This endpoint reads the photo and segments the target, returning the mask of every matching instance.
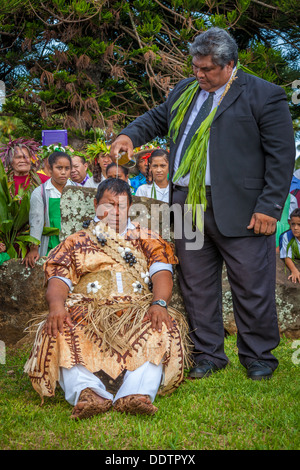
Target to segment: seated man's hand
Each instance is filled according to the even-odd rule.
[[[49,312],[46,323],[46,330],[48,335],[52,337],[56,338],[58,332],[62,334],[64,333],[64,323],[66,323],[71,329],[73,326],[70,315],[65,308],[63,304],[59,304],[55,305],[50,305]]]
[[[145,320],[147,320],[151,321],[151,325],[154,332],[155,331],[161,332],[162,328],[163,321],[166,325],[169,331],[171,331],[173,327],[172,320],[171,316],[168,314],[167,309],[158,305],[152,305],[148,310],[147,314],[145,316]]]

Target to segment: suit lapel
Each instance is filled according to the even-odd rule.
[[[245,83],[243,72],[239,70],[237,73],[237,77],[233,82],[230,87],[230,88],[226,94],[217,110],[214,120],[215,121],[228,107],[232,105],[232,104],[239,96],[242,92],[243,90],[243,86]]]
[[[237,78],[233,82],[217,110],[214,121],[234,102],[243,91],[243,87],[245,83],[245,77],[244,73],[239,69],[237,73]],[[198,97],[201,90],[199,87],[192,101],[184,118],[180,127],[179,133],[175,145],[171,139],[170,146],[170,159],[169,163],[170,173],[170,181],[173,176],[173,170],[175,158],[178,146],[180,142],[192,110]]]

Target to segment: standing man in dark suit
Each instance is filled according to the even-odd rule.
[[[119,151],[127,151],[131,157],[133,149],[155,138],[167,135],[170,129],[170,185],[171,203],[183,206],[195,188],[194,194],[204,206],[204,244],[200,250],[187,250],[185,236],[175,242],[180,264],[179,278],[189,320],[194,348],[194,366],[190,371],[190,377],[201,378],[225,367],[228,362],[224,349],[224,332],[222,314],[222,267],[225,262],[232,293],[234,313],[238,331],[237,342],[240,362],[247,370],[248,377],[255,380],[270,378],[278,365],[278,361],[271,352],[280,342],[275,301],[275,231],[289,190],[295,158],[295,143],[292,124],[285,93],[280,87],[243,72],[237,67],[238,51],[235,41],[226,31],[218,28],[212,28],[195,38],[190,48],[194,77],[179,81],[164,103],[142,115],[125,128],[111,147],[111,156],[115,159]],[[209,139],[200,122],[207,123],[211,117]]]

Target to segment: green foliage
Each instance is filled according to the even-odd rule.
[[[18,196],[11,196],[11,190],[10,183],[8,183],[7,175],[1,160],[0,161],[0,241],[6,245],[6,251],[10,258],[17,258],[18,254],[16,247],[18,246],[23,258],[26,254],[28,244],[33,243],[39,245],[40,241],[29,235],[28,231],[28,227],[30,203],[30,194],[28,191],[20,190]]]
[[[128,451],[128,456],[132,450],[165,451],[169,454],[170,450],[179,452],[191,450],[191,455],[196,454],[194,462],[200,466],[203,461],[203,450],[299,450],[299,365],[293,363],[292,357],[295,352],[292,340],[282,338],[280,344],[275,353],[279,360],[279,367],[275,372],[271,380],[258,382],[247,379],[245,371],[239,363],[237,357],[236,336],[230,336],[225,339],[225,350],[231,363],[224,369],[206,379],[196,380],[185,380],[174,393],[167,396],[157,396],[154,403],[158,407],[158,411],[154,416],[128,415],[111,410],[107,413],[77,422],[69,418],[73,407],[66,402],[62,391],[58,386],[54,397],[46,398],[42,407],[40,403],[41,399],[32,387],[28,377],[22,370],[30,352],[29,346],[18,349],[6,349],[6,364],[0,365],[0,422],[1,426],[0,445],[1,450],[101,450],[105,459],[107,450],[112,451],[117,449]],[[147,458],[138,453],[137,457]]]
[[[0,80],[6,81],[7,99],[2,111],[13,116],[23,125],[14,132],[22,136],[25,126],[33,137],[40,140],[42,129],[66,128],[83,136],[91,130],[113,123],[116,127],[122,127],[137,116],[163,101],[175,84],[182,78],[191,74],[188,45],[199,32],[213,25],[228,29],[233,34],[239,45],[241,62],[263,78],[285,87],[291,101],[291,83],[299,77],[299,30],[300,16],[297,0],[258,2],[254,0],[240,0],[212,2],[208,0],[173,0],[162,2],[151,0],[113,0],[109,2],[77,0],[51,0],[47,2],[12,0],[7,0],[2,7],[0,18],[1,43],[0,48]],[[299,106],[290,103],[293,119],[299,118]]]

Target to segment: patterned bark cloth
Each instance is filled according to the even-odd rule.
[[[150,321],[144,321],[144,316],[151,303],[152,296],[144,276],[155,261],[176,265],[177,260],[170,245],[158,236],[148,231],[144,232],[138,227],[128,231],[126,237],[114,236],[111,231],[106,232],[107,242],[105,246],[97,241],[95,229],[92,224],[91,230],[80,231],[69,237],[52,251],[44,266],[46,283],[51,276],[62,276],[72,281],[73,290],[67,298],[66,305],[71,317],[73,329],[65,325],[63,335],[58,334],[57,338],[50,337],[46,334],[45,327],[46,317],[37,319],[33,326],[36,330],[35,342],[25,367],[34,388],[41,397],[54,395],[60,367],[70,368],[80,363],[96,375],[106,374],[111,380],[115,380],[126,370],[135,370],[147,361],[157,365],[162,362],[164,366],[163,380],[158,393],[162,395],[169,393],[178,387],[183,378],[184,367],[188,365],[189,353],[188,326],[183,315],[172,308],[167,309],[173,320],[173,331],[168,331],[164,322],[160,333],[152,330]],[[131,250],[137,261],[130,268],[122,256],[120,248]],[[138,282],[140,289],[135,288]]]

